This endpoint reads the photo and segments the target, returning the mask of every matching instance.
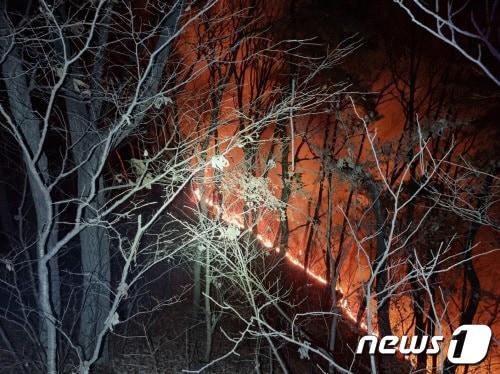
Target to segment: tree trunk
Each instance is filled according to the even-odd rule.
[[[415,336],[426,335],[425,318],[425,302],[423,293],[424,293],[417,279],[411,278],[409,284],[411,288],[411,293],[413,306],[413,310],[415,322],[414,333]],[[410,181],[407,187],[410,194],[414,193],[418,187],[417,183],[416,164],[413,164],[410,170]],[[425,349],[423,352],[417,355],[417,370],[425,372],[427,364],[427,355]],[[415,202],[411,201],[408,206],[406,221],[409,226],[414,221],[415,210]],[[408,255],[411,263],[415,263],[414,252],[410,248]],[[414,269],[408,267],[407,271],[410,272]]]
[[[39,309],[39,331],[40,341],[45,354],[45,365],[47,373],[55,374],[57,370],[56,351],[57,347],[55,321],[50,300],[50,270],[45,256],[47,243],[41,240],[43,233],[50,229],[50,218],[52,207],[50,197],[45,195],[41,184],[47,181],[48,175],[48,165],[46,156],[43,152],[38,159],[36,170],[28,170],[28,166],[32,163],[31,157],[37,151],[40,140],[40,122],[34,115],[31,99],[29,95],[28,83],[19,53],[18,48],[13,48],[2,63],[2,74],[5,79],[5,85],[8,89],[8,100],[13,119],[20,130],[30,151],[30,155],[24,154],[30,189],[36,215],[38,241],[36,250],[37,266],[37,286],[38,290],[37,301]],[[0,25],[7,25],[2,12],[0,12]],[[6,50],[6,41],[0,42],[1,50]]]
[[[479,222],[473,220],[470,224],[466,240],[464,252],[464,270],[466,278],[470,285],[471,289],[471,294],[464,310],[461,315],[460,321],[460,325],[472,324],[480,301],[481,293],[481,288],[480,281],[475,270],[472,258],[472,251],[477,233],[481,226]],[[492,175],[497,172],[487,175],[483,186],[483,190],[478,199],[478,211],[485,210],[485,207],[481,205],[483,198],[484,199],[488,196],[493,180]],[[456,365],[451,363],[447,358],[444,364],[444,374],[454,374],[456,370]]]
[[[216,87],[211,90],[209,99],[211,104],[210,119],[210,125],[207,131],[205,138],[202,143],[200,151],[202,163],[206,162],[208,154],[208,149],[212,135],[215,133],[219,124],[219,114],[221,109],[220,104],[228,82],[234,72],[234,66],[223,76],[216,80],[214,77]],[[194,313],[197,314],[200,306],[201,288],[201,258],[200,261],[195,260],[193,264],[194,283],[193,294],[193,305]],[[204,215],[209,212],[202,199],[201,205]],[[204,186],[202,182],[199,189],[200,195],[204,196]],[[205,168],[200,173],[199,179],[203,181],[205,174]],[[216,71],[211,71],[211,74],[216,74]]]
[[[92,353],[97,334],[102,329],[110,307],[110,281],[111,275],[109,251],[110,247],[109,236],[105,227],[97,224],[92,224],[80,231],[80,253],[82,272],[82,298],[79,335],[79,341],[86,359],[88,359]],[[104,160],[98,124],[90,119],[89,109],[81,102],[73,98],[67,97],[66,101],[67,119],[69,124],[72,146],[72,155],[74,163],[82,165],[78,168],[77,195],[82,200],[88,199],[94,187],[96,192],[88,207],[84,208],[83,222],[92,221],[105,202],[105,196],[101,191],[104,187],[104,178],[100,174]],[[66,88],[72,90],[71,76],[67,78]],[[77,75],[79,67],[75,64],[72,74]]]
[[[304,251],[304,269],[306,272],[309,267],[312,248],[312,242],[314,235],[316,231],[316,227],[319,223],[319,219],[320,211],[322,203],[322,198],[324,186],[325,170],[330,167],[324,162],[330,162],[330,158],[323,155],[327,152],[330,153],[331,147],[327,148],[327,144],[329,136],[329,125],[325,126],[324,138],[321,157],[320,166],[320,176],[317,199],[312,221],[311,228],[308,233],[306,244]],[[327,225],[331,225],[331,222],[328,221]],[[327,253],[327,259],[329,258],[330,254]],[[329,234],[326,239],[329,240]],[[329,265],[327,262],[327,270]],[[329,270],[326,271],[329,273]],[[330,200],[328,203],[330,204]],[[331,213],[329,210],[329,214]]]
[[[330,296],[333,314],[330,326],[328,345],[328,350],[333,354],[335,348],[338,319],[339,318],[337,304],[338,302],[337,297],[336,286],[338,278],[337,274],[339,273],[334,270],[334,262],[332,258],[333,256],[331,242],[333,211],[333,200],[332,175],[330,171],[327,178],[328,179],[327,198],[327,220],[326,243],[327,243],[326,250],[327,263],[330,268],[328,272],[333,278],[329,279],[330,283]],[[334,366],[330,364],[328,372],[332,374],[335,372]],[[336,257],[341,256],[340,251]]]
[[[284,258],[288,250],[289,227],[288,222],[287,207],[291,191],[291,182],[289,172],[289,163],[288,159],[289,155],[289,141],[287,137],[287,132],[285,123],[283,121],[277,124],[279,127],[279,133],[281,140],[281,173],[282,187],[280,200],[283,204],[283,211],[280,220],[279,231],[280,235],[279,242],[279,246],[280,256]]]
[[[110,263],[110,246],[108,234],[106,229],[98,225],[85,228],[80,234],[81,260],[83,279],[83,293],[82,310],[80,318],[80,338],[79,340],[86,358],[89,358],[93,352],[96,336],[103,329],[106,317],[108,316],[110,307],[110,290],[109,292],[111,274]],[[84,175],[79,175],[79,194],[84,193],[85,187],[88,191],[89,182]],[[91,205],[91,209],[99,209],[104,202],[104,198],[100,192],[96,200]],[[86,220],[94,218],[94,212],[90,209],[86,209],[84,216]],[[107,356],[106,348],[101,356],[106,360]],[[100,189],[103,184],[102,175],[99,179]]]
[[[376,241],[376,257],[374,263],[374,268],[377,268],[380,264],[380,270],[376,275],[377,310],[379,332],[381,337],[392,335],[392,330],[390,322],[390,299],[386,299],[385,301],[381,301],[381,295],[386,291],[387,283],[387,262],[386,253],[387,249],[386,238],[386,234],[383,226],[385,221],[384,209],[381,203],[377,187],[373,181],[368,181],[368,187],[373,206],[376,222],[376,230],[380,230],[380,232],[377,236]]]

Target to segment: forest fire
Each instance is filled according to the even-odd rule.
[[[243,223],[243,219],[239,216],[235,214],[228,214],[218,205],[214,201],[208,197],[202,198],[199,188],[193,188],[193,194],[198,202],[204,201],[210,208],[215,210],[218,215],[223,211],[222,218],[226,223],[236,226],[242,230],[252,231],[245,228]],[[368,333],[368,327],[364,321],[358,321],[356,317],[356,311],[350,305],[346,297],[342,297],[338,306],[340,307],[343,316],[348,318],[353,325],[359,327],[361,335]],[[329,284],[327,280],[310,269],[304,269],[304,266],[300,260],[289,252],[288,251],[285,255],[286,260],[291,264],[297,268],[297,271],[305,272],[307,276],[324,285],[328,285]],[[278,254],[280,250],[279,247],[273,247],[272,241],[263,237],[259,232],[256,236],[257,240],[266,248],[273,250]],[[406,354],[401,356],[415,367],[416,361],[416,357]],[[341,286],[337,283],[336,289],[341,295],[345,295],[345,293]],[[371,336],[379,336],[376,326]],[[399,348],[395,349],[399,352]]]
[[[219,215],[223,211],[222,218],[227,223],[236,226],[242,230],[246,229],[243,223],[242,217],[235,214],[228,214],[209,197],[202,198],[199,188],[193,188],[193,194],[198,202],[202,201],[205,203]],[[339,303],[340,308],[344,317],[347,317],[354,325],[361,329],[361,335],[366,334],[368,328],[365,322],[357,320],[356,315],[357,311],[351,307],[349,302],[346,297],[342,297]],[[325,278],[317,274],[310,269],[305,270],[303,263],[289,252],[288,251],[285,255],[286,260],[300,271],[305,273],[311,278],[323,285],[328,285],[329,283]],[[279,253],[280,249],[279,247],[273,247],[272,241],[257,233],[256,238],[264,247]],[[414,366],[416,362],[415,357],[408,355],[402,355],[403,359],[410,361]],[[336,289],[341,295],[345,295],[345,291],[337,283]],[[378,337],[379,335],[376,327],[372,333],[372,336]],[[400,351],[399,347],[396,351]]]
[[[500,164],[498,160],[500,61],[498,0],[465,1],[413,0],[386,2],[287,0],[99,0],[91,1],[37,0],[1,2],[0,19],[0,350],[0,373],[179,373],[267,373],[390,374],[394,373],[481,374],[500,372],[500,304],[498,258],[500,247]]]
[[[328,285],[328,281],[323,277],[310,269],[305,270],[301,261],[289,252],[287,252],[285,256],[288,262],[307,274],[311,278],[323,285]],[[341,300],[339,305],[342,309],[343,314],[362,329],[366,334],[367,328],[366,323],[362,321],[358,322],[356,317],[356,313],[349,305],[347,298],[343,297]],[[236,226],[243,230],[246,229],[241,218],[237,214],[228,215],[224,212],[223,217],[224,221],[228,223]],[[273,247],[272,241],[264,237],[260,234],[257,234],[256,239],[265,247],[278,253],[280,251],[279,247]],[[223,210],[211,199],[207,197],[203,199],[203,200],[208,206],[212,208],[218,213],[219,213]],[[199,188],[195,188],[193,191],[194,196],[196,197],[197,201],[202,201],[202,196],[201,196]],[[343,296],[345,294],[343,289],[337,283],[336,288]],[[378,336],[378,332],[374,331],[374,335]]]

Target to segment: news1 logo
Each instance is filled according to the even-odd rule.
[[[481,362],[487,355],[492,333],[490,327],[485,325],[462,325],[454,331],[449,345],[447,358],[452,364],[475,364]]]
[[[482,361],[486,357],[490,343],[492,334],[490,327],[485,325],[462,325],[453,332],[448,348],[447,358],[450,363],[457,364],[476,364]],[[428,354],[438,354],[441,350],[440,343],[444,340],[444,336],[415,336],[411,337],[405,336],[385,336],[379,340],[376,336],[370,335],[361,338],[358,344],[356,354],[362,354],[366,343],[369,343],[368,353],[374,355],[378,349],[379,354],[395,354],[397,350],[404,355],[413,354],[417,355],[423,353],[424,351]]]

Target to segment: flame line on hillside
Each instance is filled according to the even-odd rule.
[[[328,285],[329,282],[323,277],[310,269],[305,269],[303,265],[298,258],[287,252],[285,256],[289,263],[305,272],[309,277],[324,285]],[[344,297],[340,302],[340,306],[347,317],[354,323],[358,324],[357,318],[349,306],[347,301]],[[226,223],[234,225],[243,230],[247,229],[246,228],[237,215],[228,216],[226,213],[222,218]],[[273,245],[271,241],[265,238],[261,234],[257,234],[256,238],[263,246],[279,253],[280,249],[279,247],[273,248]],[[219,213],[221,212],[221,208],[212,200],[206,197],[203,200],[209,207],[215,209]],[[202,201],[202,197],[199,189],[195,188],[193,191],[194,195],[198,201]],[[368,331],[366,323],[360,321],[359,327],[366,332]],[[336,285],[336,290],[345,295],[344,290],[338,285]],[[378,336],[377,331],[372,334]]]
[[[305,272],[309,277],[324,285],[328,285],[329,282],[323,277],[309,269],[305,269],[303,265],[298,258],[292,255],[287,251],[285,256],[289,263]],[[339,305],[345,316],[346,316],[362,330],[366,333],[368,333],[367,323],[361,321],[358,323],[356,316],[349,306],[346,298],[342,298]],[[215,203],[212,199],[206,198],[202,199],[200,189],[194,188],[193,193],[198,202],[204,201],[210,208],[214,209],[219,215],[222,210],[220,206]],[[242,222],[241,218],[234,214],[229,217],[226,212],[222,217],[222,218],[226,223],[234,225],[243,230],[247,230]],[[278,253],[279,253],[280,249],[279,247],[274,247],[271,241],[260,234],[256,234],[256,239],[265,247]],[[404,359],[409,362],[415,368],[415,364],[410,355],[403,355]],[[336,285],[335,289],[345,296],[345,293],[340,285]],[[373,331],[372,335],[379,337],[378,331]]]

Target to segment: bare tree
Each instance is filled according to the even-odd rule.
[[[498,37],[495,33],[498,19],[498,1],[485,0],[480,8],[477,3],[442,1],[438,0],[427,2],[419,0],[406,1],[402,0],[394,0],[410,17],[413,22],[431,34],[455,49],[484,72],[495,84],[500,85],[500,80],[496,66],[500,60],[500,51],[498,45]]]
[[[472,323],[480,296],[480,284],[473,264],[476,257],[488,255],[498,250],[497,248],[472,253],[474,238],[478,223],[470,225],[464,248],[454,249],[455,235],[444,237],[438,248],[420,251],[416,245],[421,230],[425,230],[431,212],[449,201],[435,189],[444,176],[450,183],[447,165],[453,157],[454,144],[437,159],[431,150],[432,135],[424,139],[418,118],[416,124],[418,129],[415,150],[394,185],[390,182],[382,168],[383,157],[377,145],[378,141],[377,136],[369,131],[367,117],[355,112],[364,126],[373,157],[374,167],[378,174],[362,174],[357,177],[365,187],[371,199],[376,223],[376,233],[356,239],[359,224],[348,223],[359,252],[366,256],[370,276],[365,286],[366,298],[367,328],[368,334],[393,335],[393,329],[399,326],[390,316],[390,303],[395,303],[408,292],[406,286],[411,285],[411,293],[419,292],[429,305],[428,311],[423,304],[414,305],[433,327],[433,331],[440,335],[444,334],[443,319],[450,309],[442,288],[434,289],[433,283],[437,283],[436,279],[448,272],[452,273],[463,267],[467,278],[471,286],[471,296],[461,314],[460,323]],[[476,168],[476,175],[487,176],[483,191],[477,194],[479,201],[497,201],[489,189],[493,180],[499,180],[493,174],[481,172]],[[419,213],[410,221],[405,220],[406,209],[426,195],[429,190],[434,192],[429,205],[418,208]],[[450,365],[441,355],[437,368],[438,372],[450,372]],[[367,244],[372,240],[376,241],[375,256],[373,262]],[[408,246],[415,246],[411,257],[401,256]],[[377,366],[372,356],[372,372],[377,372]],[[459,218],[468,220],[466,215],[455,210]],[[489,222],[496,228],[495,220],[485,218],[483,222]],[[489,208],[476,206],[477,210],[488,212]],[[382,363],[380,371],[391,370],[386,366]],[[453,179],[460,180],[459,173],[455,173]],[[374,309],[372,299],[377,301]],[[420,367],[426,369],[425,361]],[[373,329],[375,320],[378,328]]]
[[[137,178],[129,183],[121,184],[122,180],[109,178],[105,169],[111,153],[162,109],[169,105],[169,96],[188,82],[180,81],[182,61],[173,62],[169,74],[164,74],[171,59],[173,44],[192,22],[214,5],[213,0],[189,9],[183,1],[139,7],[128,2],[109,2],[101,1],[80,5],[40,1],[20,8],[2,1],[1,19],[2,79],[6,89],[6,98],[0,105],[3,129],[16,143],[27,179],[27,191],[36,213],[35,234],[28,239],[33,241],[19,252],[33,253],[35,305],[26,305],[19,294],[17,307],[27,311],[23,323],[34,324],[27,332],[42,348],[40,370],[50,373],[58,372],[58,349],[61,342],[70,347],[79,359],[79,371],[86,372],[97,361],[105,344],[105,337],[119,321],[117,310],[129,287],[155,263],[172,256],[162,249],[163,237],[159,234],[155,250],[144,244],[144,236],[198,170],[191,167],[186,151],[196,143],[187,138],[172,154],[171,144],[176,137],[172,136],[156,154],[132,164]],[[69,304],[60,306],[58,258],[75,242],[80,252],[82,286],[80,295],[79,322],[66,321]],[[129,200],[144,190],[160,182],[166,185],[162,203],[146,216],[141,212],[146,204],[132,204]],[[131,216],[134,227],[129,240],[125,240],[116,232],[116,226],[126,216]],[[121,266],[116,284],[111,282],[110,266],[112,253],[120,257]],[[142,267],[133,266],[139,253],[147,253],[153,257]],[[76,186],[73,194],[61,193],[73,181]],[[154,173],[149,169],[162,158],[167,157]],[[31,308],[39,317],[34,322],[28,315]],[[148,18],[148,23],[136,24],[136,19]],[[188,81],[201,73],[191,71]],[[7,286],[15,291],[15,281]],[[14,274],[19,265],[12,263]],[[21,323],[14,318],[8,322]],[[171,133],[179,134],[178,128]]]

